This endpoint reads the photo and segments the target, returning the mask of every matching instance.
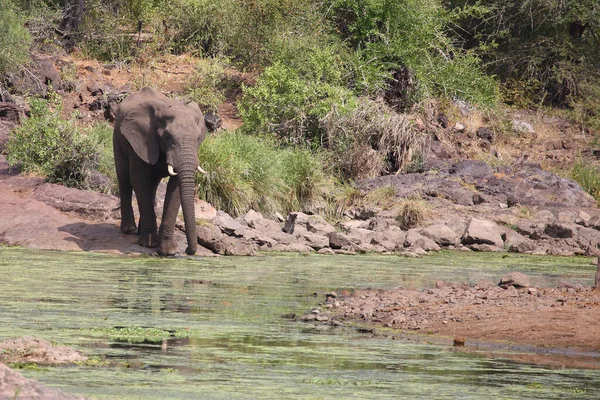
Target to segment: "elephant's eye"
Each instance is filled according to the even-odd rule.
[[[163,139],[164,141],[167,146],[172,145],[174,142],[172,135],[167,131],[166,130],[163,136]]]

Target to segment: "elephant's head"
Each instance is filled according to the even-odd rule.
[[[194,203],[195,191],[195,174],[197,170],[204,171],[199,167],[198,156],[198,148],[206,136],[207,130],[202,112],[196,103],[185,104],[179,101],[164,97],[141,102],[127,112],[121,122],[120,129],[122,134],[128,141],[137,155],[147,163],[165,169],[162,173],[169,173],[172,179],[178,179],[179,188],[188,244],[186,253],[190,255],[195,254],[197,247],[196,229]]]

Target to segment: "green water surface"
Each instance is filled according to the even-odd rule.
[[[497,281],[502,274],[516,269],[529,275],[534,286],[553,285],[561,281],[591,285],[595,269],[590,258],[537,257],[507,254],[442,253],[417,260],[391,256],[305,256],[295,255],[242,258],[177,258],[131,257],[84,253],[69,253],[0,248],[0,338],[35,336],[73,347],[96,360],[85,365],[22,370],[25,375],[66,391],[97,398],[126,399],[484,399],[537,399],[600,398],[600,374],[595,370],[560,369],[517,363],[506,357],[456,351],[452,347],[415,340],[392,340],[361,333],[349,328],[329,328],[282,318],[282,314],[303,314],[323,300],[325,292],[356,288],[430,287],[438,279],[473,282],[485,278]],[[118,337],[114,332],[126,332],[122,327],[137,332],[167,332],[164,340]]]

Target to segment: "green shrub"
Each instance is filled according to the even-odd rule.
[[[572,107],[581,99],[594,98],[595,94],[587,91],[588,87],[598,85],[600,68],[600,53],[597,36],[600,19],[597,0],[531,0],[526,3],[517,1],[477,0],[451,0],[446,3],[459,17],[456,22],[459,27],[456,39],[461,41],[465,48],[474,50],[478,56],[486,60],[488,73],[497,75],[503,83],[505,100],[518,106],[522,104],[547,105],[562,107]]]
[[[253,87],[243,87],[244,95],[239,106],[240,115],[244,121],[243,131],[254,134],[271,134],[288,144],[303,145],[320,145],[320,121],[331,109],[334,105],[343,112],[354,107],[356,101],[354,95],[345,87],[327,82],[315,80],[315,76],[304,77],[301,73],[277,61],[273,66],[267,68]]]
[[[133,41],[134,39],[132,35],[135,31],[133,27],[137,22],[124,18],[122,7],[118,7],[109,3],[98,0],[95,0],[86,5],[86,11],[82,22],[81,31],[81,47],[83,52],[86,56],[106,62],[123,61],[131,61],[133,54]]]
[[[91,171],[95,168],[97,161],[96,149],[94,144],[87,136],[81,135],[72,121],[66,121],[62,119],[58,110],[52,110],[46,101],[39,99],[30,99],[31,117],[26,120],[14,130],[7,144],[8,162],[12,165],[19,163],[24,171],[38,173],[46,177],[50,181],[76,187],[86,187],[86,182]]]
[[[209,136],[199,148],[200,165],[207,171],[206,175],[198,174],[199,196],[216,207],[237,216],[251,209],[270,215],[278,211],[288,211],[295,207],[303,207],[317,196],[322,185],[323,175],[321,166],[307,151],[297,150],[281,150],[270,140],[227,131],[217,136]]]
[[[177,0],[169,2],[166,6],[165,21],[170,28],[172,50],[177,53],[191,52],[211,57],[223,55],[229,47],[227,43],[227,38],[235,26],[232,22],[236,20],[237,9],[233,0]]]
[[[23,20],[17,13],[13,4],[10,0],[0,0],[0,10],[3,10],[0,14],[0,74],[14,71],[19,67],[29,62],[29,48],[31,41],[31,37],[27,29],[23,27]]]
[[[280,166],[288,195],[285,205],[285,211],[304,209],[323,197],[324,192],[325,176],[323,171],[321,162],[309,150],[301,148],[295,148],[284,151],[281,155]]]
[[[217,108],[225,99],[224,81],[226,80],[225,67],[222,62],[217,59],[207,59],[198,60],[195,71],[187,85],[185,92],[187,97],[197,103],[203,111],[215,112]]]
[[[445,33],[453,22],[452,16],[443,9],[441,0],[326,0],[324,6],[336,32],[354,49],[361,54],[361,58],[367,63],[379,65],[381,70],[389,71],[389,85],[400,86],[396,93],[388,93],[388,97],[403,97],[389,100],[399,103],[404,108],[420,98],[435,95],[444,95],[451,98],[455,97],[484,106],[493,106],[498,99],[498,86],[491,77],[484,74],[479,60],[474,54],[461,51]]]
[[[96,160],[95,169],[99,172],[109,177],[113,185],[111,192],[115,192],[118,186],[117,181],[113,150],[113,127],[107,122],[98,122],[88,129],[86,134],[87,138],[92,144],[96,152]]]

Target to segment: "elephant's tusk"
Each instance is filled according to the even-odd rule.
[[[170,176],[176,176],[177,174],[174,170],[172,165],[168,164],[168,172]]]
[[[207,173],[202,167],[198,166],[198,171],[206,175]]]

